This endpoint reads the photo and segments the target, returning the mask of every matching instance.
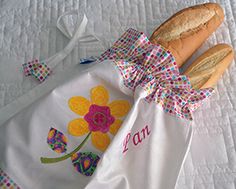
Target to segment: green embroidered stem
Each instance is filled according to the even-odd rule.
[[[80,150],[84,144],[88,139],[91,134],[91,131],[77,148],[76,148],[71,152],[70,153],[60,157],[55,158],[51,158],[41,157],[40,159],[42,164],[43,163],[54,163],[62,161],[67,159]]]

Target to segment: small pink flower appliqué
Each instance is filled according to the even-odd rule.
[[[115,119],[111,114],[110,110],[111,109],[107,106],[91,105],[89,109],[89,111],[84,117],[84,119],[88,122],[89,126],[89,130],[92,131],[100,131],[104,133],[108,132],[111,125],[114,123]]]

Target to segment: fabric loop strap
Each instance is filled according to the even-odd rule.
[[[83,19],[81,23],[76,31],[74,35],[70,41],[64,49],[56,54],[56,55],[50,58],[46,61],[48,65],[51,68],[53,68],[69,54],[74,47],[78,40],[82,35],[85,31],[88,20],[85,14],[84,13]]]
[[[26,76],[31,76],[35,77],[38,81],[42,82],[52,73],[52,69],[54,69],[73,49],[78,41],[85,43],[95,42],[96,41],[101,41],[93,34],[85,34],[86,27],[88,22],[88,20],[85,14],[84,14],[81,22],[80,23],[78,11],[77,10],[73,10],[65,13],[58,18],[57,23],[57,27],[64,35],[70,39],[69,43],[68,43],[64,49],[47,59],[43,61],[40,61],[36,59],[32,61],[22,64],[25,77]],[[72,19],[73,15],[77,16],[78,17],[74,20]]]

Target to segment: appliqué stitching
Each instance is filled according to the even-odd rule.
[[[42,163],[54,163],[66,160],[66,159],[71,158],[73,164],[76,170],[80,173],[86,176],[91,176],[95,169],[100,158],[99,156],[91,152],[78,152],[84,145],[91,136],[91,141],[94,147],[103,152],[106,150],[110,143],[110,138],[107,133],[109,132],[114,135],[118,132],[119,129],[122,124],[122,120],[119,119],[126,116],[130,109],[130,103],[126,100],[115,100],[109,103],[109,94],[106,88],[102,85],[98,85],[90,90],[90,100],[87,99],[81,96],[75,96],[70,98],[68,102],[69,108],[75,113],[82,116],[69,122],[67,127],[69,135],[76,136],[80,136],[87,135],[80,145],[70,153],[66,153],[67,150],[67,139],[65,135],[60,131],[56,130],[55,128],[51,128],[48,133],[47,142],[50,148],[54,151],[58,153],[65,153],[63,156],[55,158],[50,158],[42,157],[41,160]]]

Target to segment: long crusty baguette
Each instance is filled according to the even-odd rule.
[[[179,67],[194,53],[209,36],[213,33],[222,22],[224,18],[224,14],[222,9],[219,4],[213,3],[205,3],[207,4],[202,4],[187,8],[182,10],[175,14],[155,30],[150,38],[150,41],[155,44],[160,44],[172,52],[176,60],[176,62]]]
[[[234,54],[232,47],[226,44],[218,44],[208,50],[195,60],[191,65],[184,73],[186,75],[190,78],[190,81],[193,88],[198,89],[203,88],[214,87],[221,76],[233,60]]]

